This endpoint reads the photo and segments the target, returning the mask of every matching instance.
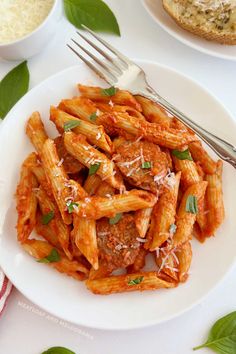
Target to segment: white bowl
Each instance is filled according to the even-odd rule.
[[[45,46],[56,31],[57,25],[61,16],[62,12],[62,0],[55,0],[55,1],[48,15],[42,23],[32,32],[22,38],[6,44],[0,44],[0,58],[11,60],[19,60],[26,59],[33,56],[41,51]]]

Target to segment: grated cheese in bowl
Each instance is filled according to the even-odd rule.
[[[28,34],[32,32],[45,20],[53,6],[55,0],[0,0],[0,44],[5,44],[10,43],[18,39],[22,38]]]

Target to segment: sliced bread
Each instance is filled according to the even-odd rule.
[[[182,28],[208,40],[216,41],[222,44],[235,45],[236,43],[236,0],[162,0],[164,8],[167,12],[175,21]]]

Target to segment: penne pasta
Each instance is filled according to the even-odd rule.
[[[21,168],[20,180],[17,186],[16,195],[17,210],[18,214],[17,227],[17,234],[19,242],[24,243],[29,237],[36,224],[36,220],[37,200],[34,193],[34,189],[38,187],[38,184],[36,179],[29,167],[33,159],[34,162],[35,156],[32,152],[25,160]]]
[[[50,113],[50,120],[54,122],[59,132],[62,133],[68,130],[66,127],[70,127],[69,123],[73,123],[78,124],[74,127],[68,129],[73,131],[77,134],[81,134],[85,135],[90,144],[94,144],[106,152],[111,153],[113,149],[111,140],[104,130],[102,126],[95,125],[89,122],[82,120],[71,115],[61,110],[51,106]]]
[[[212,175],[206,175],[206,180],[208,183],[206,194],[206,210],[207,222],[206,227],[204,231],[204,236],[207,237],[212,236],[222,223],[224,219],[225,215],[223,200],[222,179],[222,173],[223,163],[219,159],[217,166],[216,172]]]
[[[201,179],[198,173],[197,167],[194,161],[188,160],[182,160],[174,156],[172,156],[176,170],[181,172],[181,185],[185,191],[189,186],[190,186],[201,181]]]
[[[94,165],[96,170],[95,172],[104,180],[112,186],[117,189],[123,188],[123,182],[120,176],[116,171],[114,163],[107,158],[106,155],[97,150],[87,143],[86,138],[82,135],[77,135],[71,132],[67,132],[64,136],[64,140],[65,146],[68,152],[77,159],[88,168],[93,168]]]
[[[170,115],[160,106],[152,101],[142,96],[135,96],[135,97],[140,104],[142,108],[143,113],[145,117],[149,122],[161,124],[167,126],[169,126],[172,119]]]
[[[74,227],[72,232],[72,236],[74,240],[76,245],[81,252],[86,258],[96,271],[98,268],[98,251],[96,233],[96,221],[92,219],[83,218],[79,217],[76,215],[74,215],[73,220],[73,225]]]
[[[150,290],[165,288],[172,288],[176,286],[176,283],[172,282],[168,282],[159,278],[156,272],[137,272],[139,273],[127,274],[129,275],[112,276],[104,278],[92,280],[88,279],[86,282],[87,288],[95,294],[106,295],[114,293],[127,292],[137,291]]]
[[[76,159],[68,153],[64,145],[63,137],[61,136],[55,138],[54,141],[59,159],[60,159],[59,165],[62,165],[64,169],[67,174],[77,174],[83,170],[84,168],[84,166]]]
[[[86,86],[79,84],[78,87],[79,91],[83,97],[96,101],[105,102],[107,103],[111,101],[114,104],[129,106],[130,106],[137,110],[137,111],[141,111],[141,107],[139,103],[137,101],[134,96],[133,96],[127,91],[123,90],[115,89],[114,95],[106,95],[105,90],[99,87]]]
[[[112,186],[105,182],[101,183],[98,187],[96,191],[96,195],[102,197],[108,197],[108,198],[115,194],[115,190]]]
[[[154,207],[151,218],[151,224],[148,233],[147,237],[148,241],[147,246],[145,243],[145,248],[149,248],[151,252],[154,251],[160,247],[172,234],[171,226],[175,224],[176,206],[181,174],[180,172],[175,175],[174,179],[173,188],[165,188],[160,198]]]
[[[50,199],[42,188],[39,188],[35,193],[38,200],[42,215],[45,216],[49,215],[49,213],[52,213],[52,218],[49,222],[50,227],[52,231],[58,238],[58,240],[63,250],[68,258],[68,259],[72,259],[72,256],[70,250],[69,252],[70,232],[69,227],[63,223],[61,216],[57,207],[53,200]]]
[[[193,158],[196,162],[199,162],[203,170],[206,174],[213,174],[216,172],[217,164],[208,154],[203,147],[201,142],[199,141],[197,141],[190,144],[189,145],[189,149]]]
[[[192,258],[192,249],[191,244],[189,241],[185,243],[179,248],[178,249],[177,248],[175,252],[179,262],[178,265],[179,272],[178,273],[178,278],[180,282],[184,282],[187,280],[188,276],[188,272],[191,264]]]
[[[136,210],[134,218],[136,227],[141,238],[145,238],[147,232],[150,224],[151,216],[153,208],[146,208],[144,209]]]
[[[174,280],[172,281],[178,282],[179,262],[179,261],[175,253],[175,249],[170,252],[165,252],[165,248],[161,248],[156,254],[156,263],[159,269],[157,274],[164,274]]]
[[[34,112],[30,117],[27,123],[26,128],[26,133],[27,135],[31,141],[40,157],[41,157],[41,155],[44,143],[47,139],[48,137],[45,130],[43,123],[40,116],[39,112]]]
[[[67,259],[58,249],[58,253],[60,256],[60,260],[53,262],[47,262],[46,264],[54,268],[58,271],[62,273],[66,273],[67,275],[71,276],[77,280],[83,280],[87,278],[89,272],[87,268],[83,264],[73,260],[74,261]],[[32,239],[26,241],[23,245],[24,250],[33,257],[40,260],[48,256],[55,248],[45,241],[36,240]]]
[[[89,175],[86,180],[83,187],[84,189],[90,196],[95,194],[96,191],[99,186],[102,182],[102,179],[96,174],[92,174],[94,175]]]
[[[194,199],[198,205],[200,199],[204,196],[207,186],[207,182],[203,181],[198,183],[191,185],[186,191],[183,196],[177,213],[177,217],[176,226],[177,228],[175,233],[173,236],[173,247],[178,247],[189,240],[191,237],[193,229],[193,226],[196,220],[197,212],[197,205],[192,206],[188,207],[188,202],[191,200],[194,205]]]
[[[76,204],[79,206],[72,211],[80,217],[86,217],[91,218],[96,220],[105,217],[112,217],[118,213],[133,211],[140,209],[151,207],[156,203],[157,198],[153,194],[140,190],[133,190],[120,194],[114,195],[110,197],[100,197],[94,196],[77,201]]]
[[[55,247],[59,250],[63,250],[62,249],[60,242],[59,242],[57,234],[53,231],[51,226],[49,225],[45,225],[42,223],[42,219],[43,215],[39,212],[37,212],[35,230],[38,235],[42,236],[49,244]]]
[[[58,107],[59,109],[64,111],[74,116],[89,122],[93,124],[96,124],[96,119],[91,119],[91,116],[96,114],[97,116],[99,113],[95,104],[90,100],[86,98],[82,97],[76,97],[72,99],[66,99],[61,101]]]

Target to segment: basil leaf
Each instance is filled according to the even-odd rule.
[[[138,277],[129,281],[128,284],[129,285],[137,285],[141,283],[143,281],[144,277],[145,276],[142,276]]]
[[[120,36],[120,31],[118,23],[113,13],[107,5],[101,0],[64,0],[64,5],[65,13],[67,18],[72,24],[78,28],[82,28],[82,24],[87,26],[92,30],[97,31],[113,33]]]
[[[89,171],[89,176],[94,175],[97,171],[99,168],[101,164],[99,161],[98,163],[96,163],[90,166]]]
[[[192,349],[197,350],[204,347],[208,347],[217,353],[222,354],[236,354],[236,311],[235,311],[223,317],[217,321],[215,323],[211,329],[206,343],[203,344]]]
[[[10,110],[21,97],[28,91],[29,83],[29,73],[26,60],[13,69],[4,77],[0,83],[0,118],[3,119]]]
[[[177,226],[175,224],[171,224],[169,230],[170,233],[173,234],[176,232]]]
[[[114,217],[109,219],[109,224],[112,225],[117,224],[120,220],[121,219],[123,214],[121,213],[117,213]]]
[[[49,223],[54,217],[54,211],[50,211],[50,212],[42,216],[42,224],[45,225],[49,224]]]
[[[185,210],[188,212],[193,213],[191,214],[196,214],[198,213],[198,209],[197,200],[196,196],[190,195],[189,195],[187,199],[186,204]]]
[[[43,258],[38,260],[38,262],[43,263],[51,263],[60,261],[61,258],[59,253],[58,252],[55,248],[53,248],[48,256],[47,256]]]
[[[183,151],[176,150],[172,150],[172,154],[176,157],[181,160],[188,160],[193,161],[193,160],[190,153],[189,149],[187,149]]]
[[[75,202],[70,201],[66,203],[67,207],[69,213],[72,213],[75,208],[79,206],[79,204]]]
[[[95,112],[91,114],[89,118],[91,121],[96,121],[97,116],[96,112]]]
[[[152,163],[148,161],[147,162],[143,162],[141,166],[142,169],[148,169],[152,167]]]
[[[64,124],[64,131],[67,132],[76,127],[80,125],[80,121],[72,120],[67,122]]]
[[[114,96],[116,94],[117,90],[114,86],[110,86],[112,87],[105,89],[101,89],[101,94],[105,96]]]
[[[76,354],[76,353],[64,347],[52,347],[42,353],[43,354]]]

